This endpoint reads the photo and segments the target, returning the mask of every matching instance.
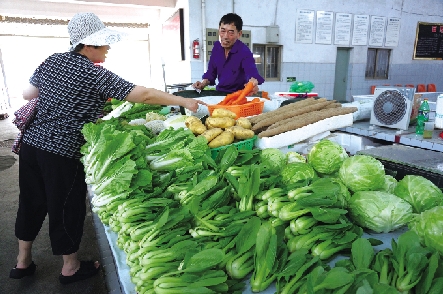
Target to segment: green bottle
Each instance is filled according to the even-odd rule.
[[[423,114],[419,112],[418,117],[417,115],[417,120],[415,132],[418,135],[423,135],[424,130],[424,126],[425,118]]]
[[[428,121],[429,119],[429,115],[430,109],[427,98],[424,98],[424,101],[422,102],[418,111],[417,121],[415,133],[419,135],[423,135],[424,127],[424,123]]]
[[[429,117],[430,109],[428,102],[428,98],[424,98],[424,99],[420,106],[418,113],[420,116],[420,112],[424,117],[424,121],[426,122],[429,121]]]

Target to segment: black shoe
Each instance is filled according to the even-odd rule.
[[[34,274],[36,269],[36,265],[32,260],[32,262],[28,267],[24,269],[20,269],[15,267],[10,271],[10,276],[8,277],[15,279],[20,279],[26,276],[30,276]]]
[[[59,275],[59,279],[60,283],[65,284],[67,284],[75,282],[89,278],[93,276],[99,272],[100,266],[97,269],[95,266],[95,262],[93,261],[81,261],[80,268],[76,271],[74,275],[70,276],[65,276],[61,274]]]

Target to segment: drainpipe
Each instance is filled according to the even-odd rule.
[[[206,47],[206,30],[205,11],[205,0],[202,0],[201,7],[202,15],[201,19],[202,23],[202,37],[203,35],[201,46],[201,51],[203,63],[203,73],[205,73],[207,69],[207,65],[206,52],[207,48]]]

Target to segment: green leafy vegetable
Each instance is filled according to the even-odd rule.
[[[319,260],[318,256],[313,256],[309,254],[307,250],[303,249],[294,252],[290,254],[285,265],[281,271],[277,275],[278,278],[277,283],[277,287],[278,293],[287,294],[298,293],[297,289],[298,290],[301,285],[303,280],[309,272],[310,269],[319,265]]]
[[[262,149],[260,156],[262,169],[265,170],[265,169],[269,169],[269,173],[276,173],[280,172],[286,163],[286,159],[285,156],[279,149],[275,148],[267,148],[263,150]]]
[[[415,232],[419,236],[421,240],[425,245],[438,251],[443,255],[443,235],[442,231],[443,225],[443,206],[437,206],[414,216],[413,220],[408,224],[409,228]]]
[[[282,180],[283,185],[289,185],[298,183],[305,184],[309,184],[313,179],[317,177],[316,173],[312,166],[307,163],[297,162],[293,162],[295,163],[290,163],[285,166],[281,172]]]
[[[420,213],[424,211],[432,208],[436,206],[443,205],[443,192],[433,183],[429,180],[421,176],[413,175],[406,175],[403,179],[399,181],[395,189],[394,193],[399,197],[410,203],[412,205],[414,213]]]
[[[257,235],[257,239],[255,247],[254,262],[254,270],[251,277],[251,290],[254,292],[258,292],[263,291],[269,287],[272,282],[276,280],[278,272],[282,270],[286,262],[286,259],[287,249],[282,237],[282,231],[277,231],[270,222],[264,222],[259,229]]]
[[[325,139],[323,139],[312,147],[307,156],[308,162],[318,173],[325,174],[331,174],[339,170],[344,159],[348,158],[346,151],[342,146],[335,142]]]
[[[398,182],[393,176],[389,175],[385,175],[385,179],[383,187],[380,189],[383,191],[385,191],[392,194],[395,194],[395,189],[398,183]]]
[[[398,241],[393,240],[391,245],[394,259],[394,268],[397,275],[395,286],[401,292],[410,290],[419,282],[424,271],[428,264],[428,260],[427,256],[430,250],[421,246],[418,235],[412,231],[408,231],[399,236]]]
[[[412,208],[410,204],[404,200],[390,193],[379,191],[361,191],[353,194],[349,202],[349,212],[352,219],[359,225],[379,233],[383,232],[386,233],[397,229],[407,224],[412,218]]]
[[[101,119],[104,120],[109,120],[113,118],[116,118],[120,116],[124,113],[128,111],[132,108],[134,104],[128,101],[125,101],[125,102],[119,105],[105,116]]]
[[[193,138],[191,142],[185,147],[178,149],[174,149],[162,156],[150,162],[150,167],[152,170],[169,171],[173,171],[187,166],[190,167],[194,165],[208,150],[207,142],[204,137],[198,136]]]
[[[297,152],[291,151],[290,151],[286,153],[286,155],[287,163],[291,163],[298,162],[306,163],[307,161],[306,157],[301,154]]]
[[[339,176],[343,183],[353,192],[364,191],[373,191],[381,189],[384,185],[385,179],[385,172],[384,167],[381,162],[371,156],[363,155],[355,155],[345,159],[342,164],[339,170]]]

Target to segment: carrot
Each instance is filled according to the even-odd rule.
[[[244,98],[239,98],[234,101],[233,101],[231,105],[242,105],[247,103],[248,102],[246,97],[242,97]]]
[[[219,101],[218,105],[230,105],[230,101],[232,101],[236,99],[240,94],[242,90],[240,90],[226,95],[224,99],[220,102]]]
[[[240,90],[238,91],[237,91],[233,93],[231,93],[231,95],[226,103],[226,105],[232,105],[233,101],[236,101],[234,100],[238,99],[239,95],[241,94],[241,90]]]
[[[237,99],[232,103],[237,105],[241,104],[245,104],[243,103],[239,103],[240,101],[244,101],[244,100],[249,93],[251,93],[254,87],[253,83],[252,82],[248,82],[243,90],[241,90],[241,92]]]
[[[249,102],[256,103],[257,103],[261,101],[260,98],[255,98]]]

